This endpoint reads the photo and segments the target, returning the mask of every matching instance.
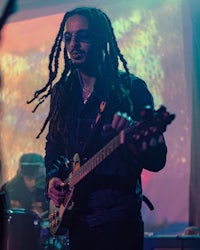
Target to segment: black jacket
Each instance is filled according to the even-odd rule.
[[[99,164],[93,170],[77,183],[73,195],[74,206],[81,214],[85,216],[91,224],[98,224],[125,214],[139,214],[140,212],[142,197],[141,174],[143,168],[155,172],[161,170],[165,165],[167,150],[165,143],[154,148],[142,154],[138,159],[134,154],[126,142],[111,153],[107,153],[106,158]],[[81,89],[77,82],[76,94],[73,98],[71,106],[63,109],[62,114],[63,118],[62,120],[63,132],[57,133],[53,140],[49,132],[47,136],[45,162],[47,173],[47,182],[52,177],[59,177],[64,180],[67,176],[70,170],[63,164],[62,155],[70,161],[75,153],[79,153],[81,157],[81,165],[83,165],[91,156],[97,152],[116,135],[114,131],[105,132],[102,128],[106,124],[111,123],[114,114],[117,110],[113,108],[112,104],[108,101],[106,105],[105,111],[96,125],[96,120],[101,102],[104,98],[103,94],[95,88],[87,103],[83,104]],[[153,99],[144,81],[131,74],[130,96],[133,102],[134,112],[132,119],[136,121],[140,120],[140,113],[143,108],[148,105],[154,108]],[[55,92],[52,96],[51,105],[57,101]],[[127,104],[126,100],[119,111],[124,111]],[[127,83],[125,75],[121,75],[125,87]],[[50,119],[50,124],[49,131],[51,131],[54,121]],[[54,92],[59,91],[59,85],[64,83],[58,83]],[[99,157],[106,152],[102,152],[97,156]],[[69,94],[67,98],[72,98]],[[64,129],[66,125],[68,129]]]

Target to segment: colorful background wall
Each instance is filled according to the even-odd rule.
[[[63,1],[33,1],[19,1],[17,11],[5,26],[2,33],[0,48],[0,58],[2,79],[1,94],[1,155],[2,160],[1,173],[1,184],[13,177],[17,170],[19,157],[25,152],[37,152],[44,155],[45,133],[39,139],[35,139],[47,115],[49,104],[48,100],[34,113],[32,113],[34,106],[26,104],[26,101],[31,99],[35,90],[41,88],[46,82],[48,75],[48,56],[64,12],[74,7],[86,5],[97,7],[105,11],[111,18],[121,50],[128,62],[130,71],[134,73],[145,80],[155,99],[156,108],[164,104],[169,111],[176,114],[176,119],[167,129],[165,135],[168,146],[168,154],[166,167],[159,173],[151,173],[146,170],[143,174],[143,183],[144,193],[151,201],[155,207],[155,211],[150,211],[144,203],[143,214],[147,230],[157,230],[164,229],[174,226],[172,230],[180,230],[188,224],[189,210],[189,195],[191,160],[191,132],[192,120],[191,116],[192,84],[191,64],[187,62],[191,59],[190,46],[192,39],[190,12],[184,0],[171,0],[161,1],[157,0],[95,1]],[[3,1],[0,5],[0,11],[7,1]]]

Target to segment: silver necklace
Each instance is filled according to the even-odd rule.
[[[92,93],[93,89],[93,88],[88,89],[84,87],[82,88],[83,92],[83,100],[84,104],[87,102]]]
[[[93,86],[89,86],[88,88],[85,87],[83,79],[81,74],[78,70],[78,72],[80,83],[82,87],[82,91],[83,103],[85,104],[87,102],[93,91]]]

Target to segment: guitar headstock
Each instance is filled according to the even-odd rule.
[[[145,107],[141,112],[141,122],[145,122],[150,124],[153,126],[157,126],[157,127],[159,131],[157,132],[165,132],[166,130],[167,125],[171,124],[171,123],[175,118],[175,114],[169,113],[166,108],[165,106],[161,105],[159,109],[155,110],[153,110],[151,106],[145,106]]]
[[[147,138],[153,135],[154,134],[164,133],[165,132],[168,125],[172,123],[172,122],[175,118],[175,114],[171,113],[168,112],[165,106],[161,105],[159,109],[155,110],[153,110],[151,106],[147,106],[142,110],[140,115],[141,117],[140,121],[134,123],[133,126],[126,131],[126,138],[128,134],[128,138],[130,133],[132,139],[136,140],[134,141],[139,141],[145,138]]]

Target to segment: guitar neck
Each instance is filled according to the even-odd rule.
[[[68,185],[71,187],[75,186],[76,184],[88,174],[105,159],[122,144],[124,143],[124,130],[121,131],[121,132],[110,141],[99,151],[95,154],[85,163],[76,171],[75,171],[69,179]]]
[[[123,130],[103,147],[102,149],[95,154],[85,163],[69,177],[66,182],[71,187],[73,187],[97,166],[114,151],[125,141],[125,137],[130,137],[132,143],[135,141],[141,141],[148,137],[153,135],[155,133],[162,133],[166,131],[166,126],[171,123],[174,119],[176,115],[167,112],[165,107],[161,106],[158,110],[151,113],[148,105],[145,110],[147,118],[143,115],[143,119],[139,122],[135,122],[132,126],[128,127]]]

